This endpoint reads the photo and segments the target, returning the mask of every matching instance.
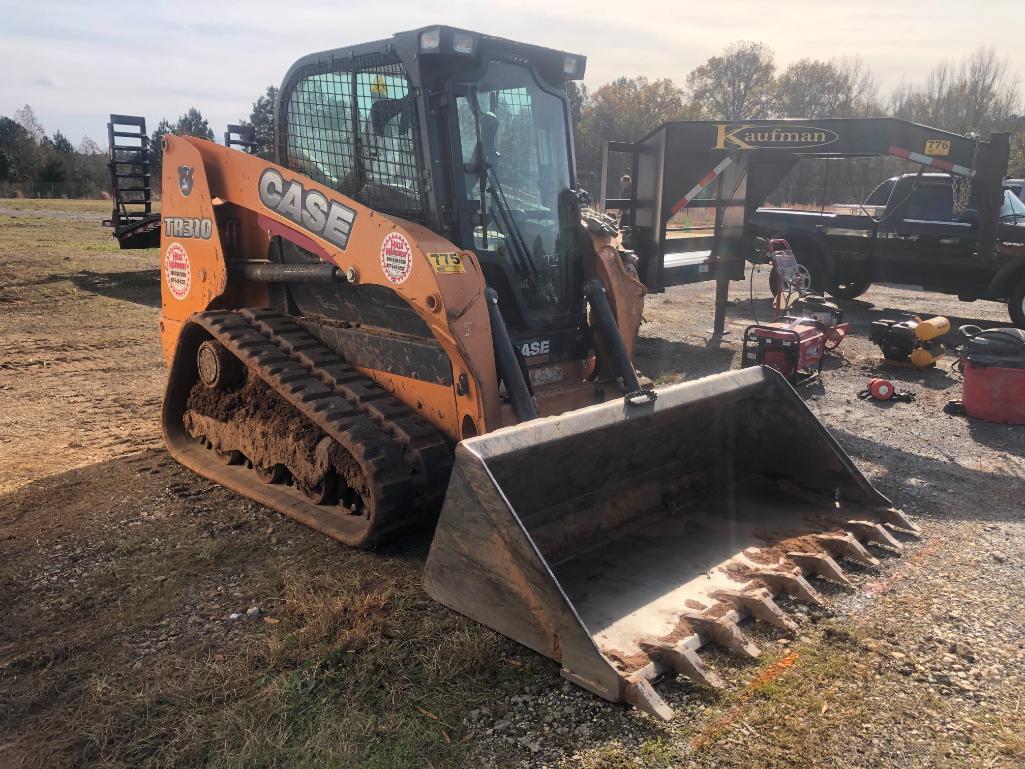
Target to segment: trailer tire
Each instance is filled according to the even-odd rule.
[[[872,285],[872,281],[849,281],[851,282],[838,283],[829,289],[828,293],[835,298],[846,300],[854,299],[864,294]]]
[[[1012,291],[1008,300],[1008,313],[1013,324],[1020,329],[1025,329],[1025,277],[1023,275]]]
[[[814,250],[806,246],[792,248],[800,270],[806,277],[802,280],[802,290],[818,293],[824,292],[829,282],[824,261]],[[779,279],[776,270],[771,268],[769,278],[769,287],[774,297],[778,293]]]

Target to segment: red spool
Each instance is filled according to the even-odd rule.
[[[869,392],[874,399],[885,401],[892,398],[896,390],[893,384],[888,380],[880,378],[872,378],[869,383]]]

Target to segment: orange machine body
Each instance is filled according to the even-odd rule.
[[[164,141],[161,249],[162,299],[161,330],[165,358],[171,362],[181,328],[191,314],[207,310],[269,307],[270,299],[266,284],[232,278],[233,267],[266,260],[271,236],[278,235],[333,265],[352,282],[375,284],[395,291],[421,317],[451,362],[454,386],[439,385],[381,370],[359,369],[420,413],[454,442],[514,422],[510,408],[503,405],[499,390],[482,271],[474,252],[461,249],[423,226],[379,213],[307,177],[257,157],[196,138],[168,135]],[[644,287],[622,264],[614,235],[590,234],[595,256],[595,274],[605,285],[627,349],[632,354],[643,305]],[[571,410],[595,402],[595,386],[587,379],[596,364],[591,360],[530,368],[539,412],[544,415]]]

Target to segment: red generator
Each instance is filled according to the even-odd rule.
[[[744,332],[742,356],[742,367],[764,365],[772,368],[784,375],[793,386],[804,384],[818,377],[821,372],[826,340],[821,325],[810,319],[796,319],[784,318],[776,322],[746,327]]]
[[[961,365],[963,377],[962,402],[967,415],[984,421],[1025,426],[1025,331],[1013,328],[995,328],[973,333],[961,349]]]

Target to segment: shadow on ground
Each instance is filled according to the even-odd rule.
[[[845,311],[845,320],[853,321],[866,328],[874,321],[881,319],[906,320],[916,316],[924,318],[934,317],[940,313],[912,310],[905,308],[881,307],[869,302],[858,300],[833,300]],[[985,328],[1013,327],[1009,321],[999,321],[966,316],[945,314],[951,325],[952,332],[941,339],[953,343],[957,330],[963,325],[973,325]]]
[[[874,484],[892,497],[898,507],[915,505],[932,517],[957,520],[1020,521],[1025,513],[1020,491],[1023,480],[1019,471],[997,467],[987,470],[967,467],[957,462],[956,458],[940,459],[925,456],[910,449],[898,449],[875,440],[840,429],[831,428],[831,432],[848,452],[857,457],[867,457],[883,471],[872,479]],[[1025,435],[1024,429],[1010,430],[1004,425],[991,425],[974,420],[972,439],[998,450],[1020,454]],[[958,500],[971,500],[971,504],[961,504]]]
[[[646,375],[656,381],[669,377],[674,378],[693,379],[729,370],[734,354],[734,350],[723,348],[716,349],[700,345],[654,337],[638,337],[636,344],[636,362],[639,369]]]
[[[161,303],[160,286],[160,269],[146,269],[135,271],[96,272],[85,270],[69,274],[54,274],[42,279],[22,285],[46,285],[69,281],[80,290],[116,299],[132,302],[154,308],[159,307]]]

